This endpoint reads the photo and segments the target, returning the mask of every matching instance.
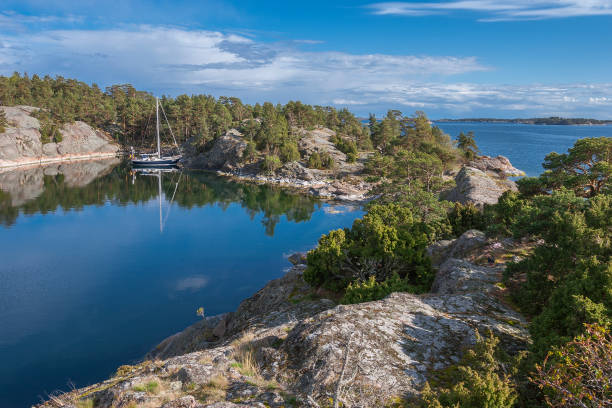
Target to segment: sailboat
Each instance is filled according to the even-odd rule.
[[[149,154],[141,154],[136,156],[133,152],[131,156],[131,162],[134,167],[161,167],[174,166],[178,163],[182,156],[180,154],[169,156],[162,156],[160,138],[160,131],[159,110],[160,106],[158,97],[156,99],[156,128],[157,152]],[[178,151],[178,145],[164,111],[162,106],[162,112],[170,130],[174,143]]]

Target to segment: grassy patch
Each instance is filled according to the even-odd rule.
[[[208,383],[202,386],[196,391],[191,393],[193,395],[200,401],[204,403],[212,403],[225,400],[226,398],[227,389],[229,385],[227,378],[221,375],[217,375],[212,377]]]
[[[250,332],[246,332],[243,336],[232,343],[232,347],[234,348],[233,358],[237,364],[232,364],[232,367],[236,368],[242,375],[250,377],[259,377],[259,367],[255,358],[255,348],[253,344],[254,334]]]
[[[76,407],[79,408],[94,408],[94,403],[93,399],[83,399],[85,400],[80,400],[76,402]]]
[[[159,383],[155,381],[150,381],[145,384],[133,387],[133,391],[140,392],[146,392],[149,394],[157,394],[159,391]]]

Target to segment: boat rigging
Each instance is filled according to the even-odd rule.
[[[159,103],[159,99],[156,97],[156,131],[157,153],[143,154],[136,155],[133,148],[130,156],[132,165],[135,167],[163,167],[176,166],[182,156],[180,153],[180,149],[173,134],[172,129],[163,108]],[[160,129],[159,110],[160,106],[164,116],[174,143],[179,154],[171,155],[162,155],[160,137]]]

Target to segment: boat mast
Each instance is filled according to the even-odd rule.
[[[159,208],[159,213],[160,229],[160,233],[163,233],[162,211],[162,198],[161,177],[161,170],[157,171],[158,184]]]
[[[157,146],[157,158],[161,158],[160,142],[159,125],[159,101],[157,97],[156,98],[156,126]]]

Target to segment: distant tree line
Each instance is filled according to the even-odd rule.
[[[528,118],[522,119],[518,118],[512,119],[488,118],[473,118],[451,119],[441,119],[437,122],[465,122],[488,123],[513,123],[524,124],[547,125],[597,125],[612,124],[612,120],[603,120],[588,118],[573,118],[551,117],[545,118]]]

